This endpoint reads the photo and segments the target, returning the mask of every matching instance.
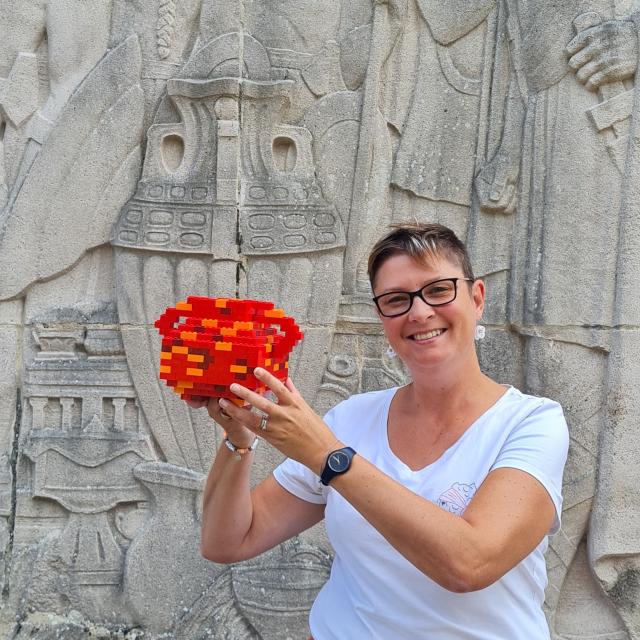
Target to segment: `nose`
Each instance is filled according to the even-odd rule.
[[[418,296],[414,296],[413,303],[408,313],[410,320],[422,321],[432,317],[435,315],[435,309],[429,305]]]

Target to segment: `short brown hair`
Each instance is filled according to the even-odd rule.
[[[377,241],[370,253],[368,261],[368,274],[372,289],[377,273],[384,262],[389,258],[395,255],[406,255],[421,263],[429,262],[440,257],[444,257],[460,266],[466,278],[475,279],[467,250],[464,244],[451,229],[441,224],[431,223],[403,222],[391,225],[391,231]]]

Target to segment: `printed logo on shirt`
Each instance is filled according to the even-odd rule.
[[[476,487],[474,483],[470,484],[454,483],[451,487],[442,493],[437,500],[437,505],[455,515],[461,515],[465,510],[476,492]]]

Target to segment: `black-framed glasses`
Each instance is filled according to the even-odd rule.
[[[387,292],[372,298],[382,316],[387,317],[395,317],[405,314],[411,309],[414,299],[418,297],[429,306],[438,307],[453,302],[457,295],[457,284],[459,280],[473,282],[473,278],[447,278],[430,282],[414,292],[400,291]]]

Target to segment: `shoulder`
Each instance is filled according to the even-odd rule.
[[[505,466],[507,461],[527,461],[523,470],[529,470],[530,465],[548,469],[550,476],[559,471],[561,475],[566,459],[569,445],[569,434],[567,424],[560,404],[548,398],[524,394],[512,387],[505,398],[501,408],[504,413],[500,421],[502,432],[502,444],[498,458],[499,466]]]
[[[561,405],[557,402],[549,398],[526,394],[514,387],[510,387],[503,398],[499,402],[499,413],[503,419],[507,419],[514,427],[524,424],[535,425],[543,430],[550,430],[567,431],[567,425]]]

